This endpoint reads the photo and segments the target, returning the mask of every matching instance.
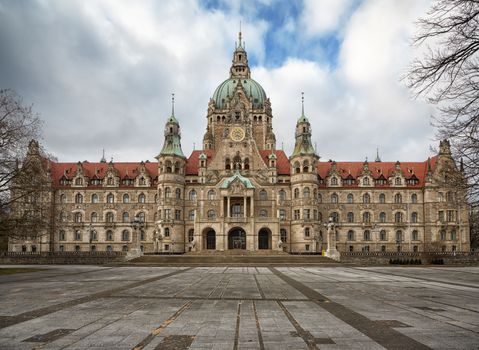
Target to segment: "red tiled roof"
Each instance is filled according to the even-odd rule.
[[[425,178],[427,173],[428,161],[423,162],[400,162],[400,168],[405,178],[408,179],[415,177],[419,180],[418,186],[424,186]],[[382,175],[387,179],[396,170],[396,162],[368,162],[368,167],[374,179],[378,179]],[[362,173],[364,162],[336,162],[336,168],[342,179],[346,179],[350,175],[354,178],[356,178]],[[317,166],[318,173],[321,178],[325,179],[330,171],[332,166],[333,162],[319,162]],[[431,167],[433,170],[436,164],[437,156],[430,158]]]
[[[77,169],[77,163],[61,163],[51,162],[51,174],[54,185],[59,186],[59,180],[65,175],[67,179],[71,179],[74,175]],[[99,163],[81,162],[84,174],[91,179],[92,178],[96,178],[100,179],[104,178],[109,167],[109,163]],[[128,173],[128,178],[134,178],[139,174],[140,162],[120,162],[112,164],[121,179],[125,178]],[[152,179],[157,178],[158,168],[157,162],[147,162],[144,163],[146,171]]]
[[[276,162],[276,166],[278,175],[289,175],[290,173],[290,167],[289,160],[284,151],[282,150],[275,150],[274,152],[277,158]],[[271,150],[259,150],[259,152],[265,163],[266,164],[268,165],[268,158],[271,153]]]
[[[215,150],[194,150],[191,154],[187,160],[185,174],[188,175],[197,175],[198,173],[199,161],[199,157],[201,153],[205,153],[207,157],[207,164],[211,161],[215,154]]]

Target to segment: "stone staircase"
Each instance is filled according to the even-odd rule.
[[[236,250],[222,251],[224,252],[214,251],[191,252],[179,255],[145,255],[130,261],[129,264],[151,266],[300,266],[323,265],[338,265],[339,263],[329,258],[319,255],[291,255],[284,252],[269,250],[254,251]]]

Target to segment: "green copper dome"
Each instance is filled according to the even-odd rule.
[[[252,79],[248,78],[231,78],[226,80],[217,87],[212,97],[218,109],[225,109],[227,103],[233,95],[234,91],[240,80],[244,92],[253,104],[253,108],[262,108],[264,103],[267,99],[266,94],[264,90],[259,83]]]

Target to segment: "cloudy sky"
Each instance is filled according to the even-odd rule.
[[[334,159],[339,161],[373,159],[378,147],[383,160],[425,160],[430,154],[430,145],[436,145],[429,117],[436,111],[422,101],[413,100],[400,79],[410,61],[419,53],[409,45],[415,30],[414,20],[426,13],[431,0],[310,0],[298,1],[260,0],[173,0],[169,1],[83,0],[0,0],[0,88],[12,88],[39,112],[44,122],[42,144],[61,161],[100,160],[103,147],[115,161],[153,160],[163,145],[163,125],[171,110],[171,92],[176,96],[175,113],[181,124],[183,152],[190,154],[194,144],[200,149],[206,124],[207,103],[217,86],[227,78],[240,20],[253,78],[263,86],[272,103],[277,146],[290,154],[294,144],[294,125],[301,111],[301,91],[305,92],[305,113],[312,123],[314,140],[322,160]]]

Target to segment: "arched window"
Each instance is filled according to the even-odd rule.
[[[123,197],[123,203],[130,203],[130,198],[128,194],[124,194]]]
[[[110,192],[107,196],[107,203],[114,203],[114,195],[111,193]]]
[[[402,183],[401,178],[397,177],[396,179],[395,177],[395,185],[401,185]]]
[[[181,190],[180,188],[176,188],[175,193],[175,198],[177,199],[181,199]]]
[[[309,187],[305,187],[303,190],[303,197],[305,198],[309,198],[310,196],[310,191]]]
[[[143,176],[139,178],[139,185],[142,186],[146,185],[146,181],[144,177]]]
[[[216,192],[213,190],[209,190],[207,194],[208,201],[209,200],[215,200],[216,198]]]
[[[231,162],[229,158],[226,158],[225,163],[225,169],[227,170],[231,170]]]
[[[331,212],[331,216],[333,220],[333,222],[338,223],[339,221],[339,214],[337,212],[333,212],[332,214]]]
[[[369,186],[370,184],[370,179],[367,177],[366,176],[363,180],[363,185]]]
[[[259,193],[259,199],[265,201],[263,200],[267,200],[267,192],[265,190],[261,190]]]
[[[348,204],[352,204],[354,201],[353,193],[352,195],[351,193],[347,195],[347,202]]]
[[[411,215],[411,222],[413,223],[417,223],[418,221],[418,214],[417,212],[413,212]]]
[[[354,235],[354,231],[353,230],[349,230],[347,234],[347,240],[350,241],[354,241],[355,239]]]
[[[107,180],[107,185],[111,186],[114,185],[114,179],[112,177],[108,177]]]
[[[81,178],[76,178],[75,181],[75,185],[83,185],[83,179]]]
[[[209,220],[213,220],[216,219],[216,214],[214,210],[208,210],[207,215],[207,216]]]
[[[366,223],[370,223],[371,219],[371,214],[368,212],[364,212],[363,215],[363,222]]]
[[[194,239],[194,229],[190,229],[188,232],[188,242],[192,242]]]
[[[386,241],[387,239],[387,235],[385,230],[381,230],[379,235],[379,239],[382,241]]]
[[[66,203],[66,196],[65,194],[61,194],[60,197],[60,203]]]
[[[445,240],[446,238],[446,231],[444,230],[440,230],[440,238],[441,240]]]
[[[398,243],[403,241],[403,235],[401,230],[397,230],[399,231],[396,231],[396,242]]]
[[[394,203],[398,204],[401,203],[402,203],[402,197],[400,193],[396,193],[398,194],[395,194],[394,199]]]
[[[300,173],[300,166],[299,162],[295,162],[294,165],[294,173],[296,173],[296,174]]]
[[[318,194],[317,189],[313,189],[313,198],[316,199],[317,199]]]
[[[294,199],[298,199],[299,197],[299,190],[300,189],[296,188],[294,190]]]
[[[80,230],[75,230],[74,237],[74,239],[78,241],[82,240],[82,238]]]
[[[306,160],[304,160],[303,165],[303,171],[304,173],[308,173],[309,171],[309,162]]]
[[[284,190],[280,190],[279,193],[279,200],[283,201],[286,200],[286,192]]]
[[[245,170],[249,170],[250,166],[249,165],[249,159],[247,158],[245,158],[244,163],[244,168]]]
[[[196,200],[197,196],[197,192],[193,189],[194,190],[190,190],[189,195],[189,200],[193,201]]]
[[[66,235],[64,230],[60,230],[59,235],[59,240],[62,241],[66,240]]]
[[[385,202],[385,194],[383,193],[382,192],[379,196],[379,203],[384,204]]]
[[[368,193],[364,193],[366,194],[363,194],[363,203],[366,204],[370,203],[370,195]]]
[[[144,212],[139,212],[137,215],[138,220],[141,222],[146,222],[146,216]]]
[[[339,202],[339,199],[337,194],[335,193],[334,192],[331,196],[331,203],[335,203],[335,204]]]
[[[263,218],[267,217],[268,215],[267,210],[265,209],[261,209],[259,212],[259,216]]]
[[[353,223],[354,221],[354,213],[352,212],[348,212],[347,215],[347,222],[349,223]]]
[[[83,196],[79,193],[77,193],[75,197],[75,203],[79,204],[83,203]]]
[[[395,222],[398,223],[402,222],[403,221],[402,219],[403,217],[401,212],[396,212],[395,215]]]
[[[322,203],[322,195],[320,194],[318,194],[317,199],[318,203]]]
[[[363,234],[363,237],[364,241],[370,241],[371,239],[371,234],[369,230],[365,230]]]
[[[91,197],[91,202],[94,203],[99,203],[99,198],[97,194],[93,194]]]
[[[74,221],[77,223],[81,223],[82,221],[82,213],[77,212],[77,213],[74,214]]]
[[[115,222],[114,221],[114,214],[111,212],[107,212],[105,218],[106,218],[106,222],[111,223]]]
[[[385,212],[381,212],[379,215],[379,220],[381,223],[385,223],[386,221],[386,214]]]
[[[172,173],[172,165],[171,161],[166,161],[165,164],[165,169],[166,173]]]
[[[129,231],[127,230],[123,230],[122,233],[122,241],[128,241],[129,239]]]
[[[338,179],[336,177],[332,177],[331,180],[331,185],[334,186],[338,185]]]
[[[146,198],[145,194],[141,193],[138,197],[138,202],[141,203],[146,203]]]
[[[419,237],[418,230],[413,230],[412,235],[412,240],[419,240]]]
[[[127,212],[123,212],[122,216],[122,220],[125,224],[126,223],[130,221],[129,218],[129,213]]]
[[[411,203],[416,204],[417,202],[417,194],[412,194],[411,197]]]
[[[188,216],[189,220],[193,220],[191,221],[195,220],[195,210],[193,209],[194,210],[190,210]]]
[[[91,222],[98,222],[98,214],[96,212],[92,212],[91,215]]]
[[[164,193],[165,191],[165,198],[171,198],[171,189],[170,187],[166,187]]]

